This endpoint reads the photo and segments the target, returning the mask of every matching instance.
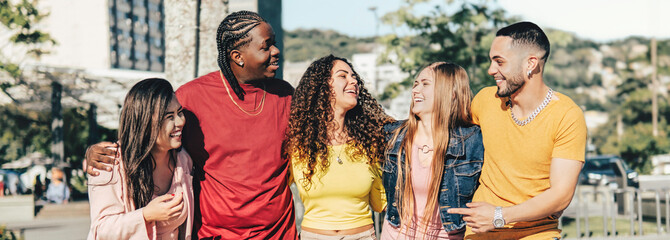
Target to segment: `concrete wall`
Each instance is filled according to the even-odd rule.
[[[16,196],[6,196],[0,197],[0,225],[5,224],[9,222],[20,221],[26,221],[34,219],[34,210],[35,206],[34,204],[33,195],[18,195]]]
[[[63,67],[85,69],[110,69],[109,22],[109,9],[107,0],[50,0],[48,1],[40,1],[40,8],[49,12],[49,16],[44,19],[38,27],[47,31],[58,43],[54,48],[51,54],[44,56],[39,63],[46,65],[57,67]]]

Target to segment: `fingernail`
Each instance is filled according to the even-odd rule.
[[[170,194],[173,196],[175,196],[175,194]]]
[[[107,171],[111,171],[112,169],[109,167],[106,168]]]

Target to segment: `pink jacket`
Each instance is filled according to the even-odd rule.
[[[100,175],[96,176],[88,176],[88,185],[91,220],[91,224],[88,236],[88,240],[101,239],[158,239],[155,222],[149,223],[145,222],[142,212],[143,208],[135,209],[133,201],[129,197],[126,181],[126,177],[123,165],[120,163],[113,166],[112,172],[100,171]],[[194,206],[191,168],[192,170],[192,161],[186,150],[182,150],[178,153],[177,164],[174,173],[174,180],[181,181],[180,185],[184,192],[183,200],[184,206],[188,208],[188,214],[185,224],[180,227],[180,234],[179,239],[191,239],[191,235],[193,222]],[[118,161],[123,161],[119,157]]]

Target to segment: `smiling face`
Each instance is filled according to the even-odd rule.
[[[177,148],[181,147],[181,140],[182,130],[185,123],[185,119],[184,115],[183,110],[176,97],[173,95],[172,99],[169,104],[164,116],[161,116],[161,121],[162,121],[156,142],[152,150],[166,151]]]
[[[435,76],[433,67],[425,67],[419,74],[416,78],[413,84],[412,93],[412,99],[411,112],[416,115],[421,119],[426,119],[432,117],[433,108],[435,100],[434,98],[435,86]]]
[[[512,38],[504,36],[496,37],[493,41],[489,55],[491,60],[491,64],[488,70],[488,74],[494,77],[498,88],[497,95],[501,97],[509,97],[520,89],[525,83],[522,61],[518,50],[512,49]]]
[[[329,83],[333,96],[333,101],[331,102],[331,106],[335,112],[346,112],[354,108],[357,104],[358,95],[359,91],[358,78],[351,67],[346,62],[339,60],[335,60],[331,72],[331,78]]]
[[[275,45],[275,34],[271,26],[265,22],[261,22],[258,26],[254,27],[248,34],[248,37],[251,41],[240,48],[241,60],[244,64],[243,67],[246,76],[250,79],[258,79],[271,78],[275,77],[276,72],[279,67],[279,58],[280,50]]]

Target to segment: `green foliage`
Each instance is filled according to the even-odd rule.
[[[492,9],[488,7],[487,1],[480,1],[476,4],[463,1],[447,1],[445,5],[434,5],[426,15],[419,15],[415,9],[426,6],[426,1],[408,0],[401,8],[394,12],[386,14],[382,19],[384,23],[398,27],[406,27],[416,35],[402,36],[391,34],[383,37],[379,40],[386,45],[387,50],[381,59],[393,59],[388,56],[399,56],[398,61],[394,63],[399,65],[401,69],[412,76],[424,66],[432,62],[441,61],[448,61],[463,66],[468,72],[471,79],[472,89],[476,92],[485,86],[493,83],[486,73],[489,64],[488,52],[497,28],[510,23],[515,19],[506,17],[503,9]],[[398,90],[397,86],[391,85],[382,95],[382,101],[386,97],[393,97]],[[451,9],[457,9],[453,14]],[[405,82],[412,82],[408,78]]]
[[[0,0],[0,22],[7,28],[15,32],[10,39],[13,43],[20,44],[57,43],[49,35],[33,28],[35,24],[36,24],[49,14],[40,13],[36,6],[38,1],[21,0],[18,4],[14,5],[8,0]]]
[[[70,186],[72,186],[72,198],[75,199],[82,198],[86,198],[87,196],[86,197],[88,190],[87,179],[85,174],[81,175],[72,174],[70,181]],[[82,165],[73,166],[71,167],[75,168]]]
[[[74,108],[65,110],[63,116],[63,123],[64,137],[63,141],[67,144],[64,144],[64,154],[67,162],[74,163],[80,163],[83,159],[87,145],[88,145],[89,129],[87,115],[84,108]]]
[[[42,113],[23,109],[14,105],[5,105],[0,107],[0,129],[3,129],[0,133],[0,163],[3,163],[15,160],[29,153],[37,151],[48,155],[50,152],[51,134],[50,127],[50,115],[47,113]]]
[[[581,39],[575,36],[571,33],[564,32],[559,30],[547,29],[546,32],[549,39],[552,44],[550,57],[545,67],[544,79],[547,84],[559,92],[568,92],[581,87],[585,88],[602,85],[602,76],[589,70],[589,66],[602,64],[601,60],[597,58],[595,53],[599,51],[599,45],[589,40]],[[598,103],[588,98],[582,98],[580,99],[573,99],[579,105],[583,106],[596,104]],[[586,108],[590,110],[602,109],[603,106],[595,106],[596,109],[590,108]],[[616,59],[613,60],[612,65],[616,64]]]
[[[670,104],[667,98],[661,95],[658,96],[659,121],[658,128],[658,136],[654,138],[651,120],[651,93],[645,80],[634,78],[628,78],[617,87],[617,93],[616,97],[613,101],[616,107],[610,112],[611,118],[608,122],[601,127],[595,130],[593,136],[593,142],[598,148],[598,153],[620,155],[630,165],[638,171],[644,174],[651,173],[651,168],[650,157],[659,154],[665,154],[670,152],[670,142],[668,139],[668,132],[670,128],[667,123],[670,118]],[[616,131],[616,118],[621,118],[621,123],[624,127],[623,133],[620,137]]]
[[[56,44],[56,41],[47,33],[35,29],[35,25],[48,15],[37,10],[37,0],[30,1],[28,0],[22,0],[13,5],[11,0],[0,0],[0,30],[11,32],[10,42],[15,45],[26,47],[26,52],[20,54],[37,58],[50,52],[47,49],[51,46]],[[14,79],[20,79],[22,74],[19,64],[7,61],[5,57],[0,55],[0,72],[4,72]],[[6,90],[11,87],[23,81],[17,81],[13,82],[1,82],[0,88],[5,94],[10,95]]]
[[[324,56],[329,54],[333,54],[341,57],[350,58],[354,53],[371,52],[373,47],[374,38],[357,38],[348,36],[331,30],[323,31],[314,29],[308,30],[299,29],[294,31],[288,31],[284,32],[284,36],[285,46],[284,55],[287,60],[292,62],[303,61],[310,61]]]
[[[21,74],[20,68],[17,64],[0,62],[0,71],[3,71],[7,73],[12,77],[14,78],[18,78]],[[11,84],[7,83],[3,83],[0,86],[3,90],[5,90],[11,86]]]
[[[6,226],[2,225],[0,225],[0,240],[18,240],[22,238],[17,237],[17,235],[12,231],[7,229]]]
[[[0,164],[15,160],[31,152],[41,152],[48,156],[51,154],[51,144],[52,138],[51,127],[51,114],[47,112],[42,112],[27,110],[12,104],[0,106],[0,144]],[[75,167],[80,166],[82,160],[88,143],[88,136],[89,128],[86,111],[81,108],[68,108],[63,110],[63,123],[66,161]],[[103,127],[98,127],[99,138],[108,141],[114,141],[116,138],[116,131],[107,129]]]
[[[649,160],[651,156],[659,154],[667,154],[670,150],[670,142],[668,139],[668,124],[664,121],[659,123],[659,135],[655,138],[652,133],[652,127],[651,123],[638,123],[634,125],[626,127],[623,135],[619,138],[616,133],[612,132],[612,128],[602,128],[597,131],[595,138],[600,139],[602,145],[599,149],[601,154],[612,154],[621,156],[632,168],[643,174],[647,174],[651,173],[651,164]]]

